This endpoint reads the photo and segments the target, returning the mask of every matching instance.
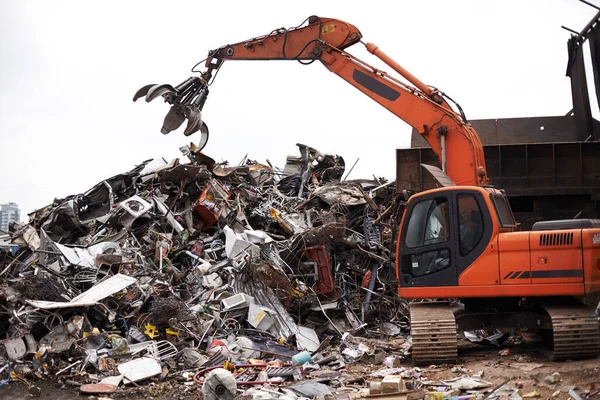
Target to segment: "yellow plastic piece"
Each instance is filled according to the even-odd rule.
[[[159,334],[157,331],[157,327],[148,323],[145,326],[145,334],[152,339],[153,339],[160,335]]]
[[[168,328],[165,330],[166,334],[174,336],[180,336],[180,332],[171,328]]]
[[[230,360],[226,360],[224,364],[223,363],[223,368],[228,370],[232,372],[235,371],[235,366]]]

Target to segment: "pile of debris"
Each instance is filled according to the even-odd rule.
[[[344,181],[345,162],[340,156],[324,154],[308,146],[298,145],[301,156],[288,156],[284,170],[246,159],[236,167],[214,161],[192,145],[181,149],[186,161],[147,160],[130,171],[105,180],[84,193],[57,200],[29,215],[29,224],[12,223],[9,235],[0,240],[0,364],[0,386],[10,380],[47,377],[80,386],[85,392],[114,391],[118,386],[172,379],[187,381],[191,391],[201,382],[210,392],[212,368],[219,367],[236,373],[232,382],[217,384],[219,392],[249,382],[281,382],[306,378],[302,365],[340,369],[347,363],[362,360],[380,365],[389,353],[401,358],[409,352],[407,306],[396,294],[393,226],[397,226],[396,216],[405,204],[396,195],[393,183],[380,179]]]

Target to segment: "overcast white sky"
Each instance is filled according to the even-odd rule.
[[[580,31],[597,11],[575,0],[436,1],[254,1],[66,1],[0,0],[0,203],[16,201],[24,214],[49,203],[55,198],[85,191],[103,179],[128,170],[145,159],[162,156],[169,159],[179,156],[178,147],[190,142],[179,130],[164,137],[159,131],[169,106],[158,100],[150,104],[130,100],[138,88],[149,83],[178,83],[191,75],[190,68],[213,48],[270,32],[273,28],[295,26],[311,14],[341,19],[358,26],[366,40],[374,43],[426,83],[439,87],[460,103],[470,119],[563,115],[572,108],[569,81],[565,76],[567,32],[560,28],[561,24]],[[360,156],[353,178],[375,176],[395,177],[395,148],[410,146],[410,127],[317,63],[305,67],[295,62],[226,62],[211,90],[203,115],[212,133],[205,152],[218,160],[225,159],[236,165],[243,156],[284,166],[286,154],[297,154],[297,142],[342,155],[350,166]],[[348,51],[389,72],[387,68],[358,45]]]

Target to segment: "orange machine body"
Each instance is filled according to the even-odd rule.
[[[397,248],[398,253],[397,271],[400,283],[399,296],[410,299],[435,298],[541,297],[550,296],[582,296],[600,293],[600,228],[550,230],[521,232],[515,231],[514,220],[503,221],[499,209],[499,204],[505,196],[496,189],[477,187],[455,187],[431,190],[411,197],[407,211],[403,217]],[[414,249],[406,248],[406,241],[410,241],[409,228],[408,217],[413,217],[419,203],[439,196],[447,196],[448,202],[447,225],[447,235],[442,242]],[[460,198],[461,193],[476,194],[482,216],[481,242],[471,250],[472,260],[461,263],[462,255],[460,250],[453,247],[457,240],[451,236],[460,236],[461,223],[455,198]],[[422,256],[435,252],[449,253],[449,261],[423,272],[416,263]]]

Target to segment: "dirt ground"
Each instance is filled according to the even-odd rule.
[[[534,396],[541,399],[563,400],[570,399],[568,391],[574,389],[585,398],[584,393],[591,387],[592,391],[600,389],[600,358],[559,362],[553,362],[535,346],[529,346],[525,344],[515,345],[509,348],[510,354],[506,356],[499,355],[499,349],[480,346],[468,343],[462,343],[459,347],[459,359],[455,367],[461,372],[453,372],[453,366],[446,365],[440,366],[432,366],[421,368],[421,381],[430,381],[445,380],[453,377],[464,376],[472,376],[482,371],[483,375],[481,379],[493,384],[492,388],[508,380],[508,384],[513,387],[518,384],[521,389],[518,393],[522,396],[536,392],[541,396]],[[347,368],[349,374],[367,376],[373,371],[383,367],[377,366],[352,365]],[[546,378],[556,372],[560,375],[559,381],[555,383],[548,383]],[[596,394],[589,399],[600,399],[600,395]],[[402,367],[411,367],[410,363],[403,363]]]
[[[511,386],[522,385],[520,392],[521,397],[536,391],[540,394],[539,399],[565,400],[570,398],[568,391],[574,387],[583,398],[586,390],[594,385],[600,389],[600,358],[584,360],[560,362],[552,362],[536,348],[523,344],[510,347],[510,355],[500,356],[497,348],[489,348],[462,342],[459,352],[458,372],[452,372],[453,365],[433,366],[421,368],[422,380],[433,380],[446,379],[458,376],[469,376],[483,370],[483,380],[491,383],[495,386],[507,380]],[[200,390],[193,385],[185,385],[172,379],[167,381],[142,384],[138,387],[121,388],[108,397],[114,399],[147,399],[166,400],[200,398]],[[78,387],[67,384],[60,385],[47,380],[34,382],[41,390],[40,399],[66,400],[80,398],[98,399],[98,396],[79,395]],[[369,377],[369,373],[385,367],[378,365],[355,364],[348,365],[341,378],[355,378],[351,387],[359,388],[361,379],[365,382],[374,379]],[[23,383],[12,382],[8,385],[0,388],[0,399],[32,399],[27,388]],[[547,383],[546,378],[556,372],[561,375],[557,383]],[[408,359],[400,366],[411,367]],[[589,398],[600,398],[600,394]]]

